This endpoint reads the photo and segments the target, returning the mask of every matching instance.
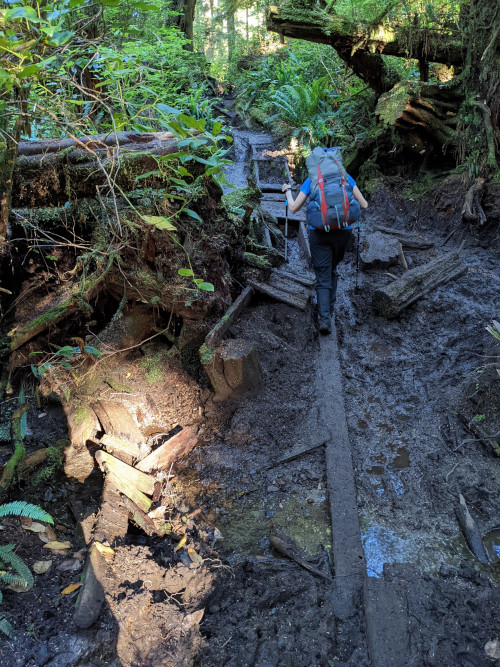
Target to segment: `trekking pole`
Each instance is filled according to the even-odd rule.
[[[356,274],[355,293],[359,292],[358,291],[358,283],[359,263],[359,259],[360,237],[360,220],[358,220],[357,226],[358,232],[357,236],[356,257]]]
[[[288,227],[288,203],[287,198],[285,201],[285,251],[284,253],[285,261],[287,261],[287,247]],[[286,193],[285,192],[285,197],[286,197]]]

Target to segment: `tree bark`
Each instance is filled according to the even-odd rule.
[[[382,289],[376,290],[373,296],[373,306],[380,314],[388,318],[394,318],[407,307],[443,283],[456,279],[466,272],[467,268],[460,259],[460,249],[433,260],[427,264],[408,271],[400,278]]]
[[[61,206],[73,199],[96,196],[96,188],[106,184],[108,176],[125,191],[137,188],[136,176],[159,169],[155,156],[167,155],[177,151],[177,139],[170,132],[141,134],[129,132],[121,132],[116,134],[101,135],[71,139],[30,142],[20,142],[14,171],[12,205],[19,208],[28,207]],[[154,184],[155,178],[151,177],[149,184]]]
[[[191,51],[193,50],[193,42],[194,32],[193,28],[194,22],[194,17],[196,6],[196,0],[172,0],[172,9],[180,13],[179,14],[176,19],[176,24],[180,30],[190,42],[185,48]]]

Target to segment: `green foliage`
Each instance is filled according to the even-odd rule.
[[[16,501],[0,505],[0,517],[9,516],[17,516],[30,518],[34,520],[52,524],[54,523],[52,517],[42,509],[36,505],[31,504],[24,501]]]
[[[33,586],[34,580],[31,572],[23,560],[14,552],[15,544],[9,544],[7,545],[0,545],[0,588],[13,584],[29,588]],[[28,517],[38,521],[42,521],[53,524],[53,520],[51,516],[39,507],[22,501],[18,501],[0,505],[0,517],[7,516],[13,516]],[[0,614],[0,631],[10,637],[13,633],[13,629],[11,625],[4,616]],[[3,598],[0,590],[0,604]]]
[[[63,455],[61,449],[58,447],[48,447],[48,456],[45,465],[32,476],[31,483],[34,487],[50,480],[55,473],[62,467],[63,461]]]

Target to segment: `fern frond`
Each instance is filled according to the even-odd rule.
[[[13,628],[11,625],[4,616],[0,616],[0,631],[9,637],[13,637],[12,636],[14,632]]]
[[[30,570],[21,557],[20,557],[11,550],[14,545],[5,545],[11,548],[5,548],[5,546],[0,546],[0,559],[5,563],[9,563],[12,567],[24,581],[20,584],[31,587],[34,583],[34,579]]]
[[[38,506],[24,501],[15,501],[13,502],[0,505],[0,517],[10,515],[14,516],[27,517],[37,521],[41,521],[52,524],[54,524],[53,517]]]
[[[0,570],[0,586],[7,586],[11,584],[15,584],[20,586],[27,587],[29,586],[29,582],[28,582],[22,577],[17,574],[14,574],[11,572]]]

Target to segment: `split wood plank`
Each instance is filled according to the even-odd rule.
[[[128,512],[122,505],[118,488],[111,477],[106,476],[103,487],[102,499],[100,511],[94,527],[93,536],[93,541],[106,542],[112,545],[115,540],[123,537],[127,534],[128,528]]]
[[[146,495],[136,488],[130,480],[116,472],[107,472],[106,477],[109,481],[122,495],[127,497],[131,500],[143,511],[147,513],[151,508],[152,502]]]
[[[190,427],[186,427],[167,441],[138,463],[136,467],[138,471],[149,472],[156,470],[163,470],[170,467],[172,463],[185,456],[198,444],[198,437]]]
[[[92,406],[106,434],[136,444],[140,444],[144,442],[145,438],[130,413],[125,406],[119,403],[110,401],[98,401]]]
[[[219,321],[209,333],[206,337],[205,342],[208,347],[209,347],[220,341],[228,329],[248,304],[250,301],[254,290],[251,287],[247,286],[226,312],[224,316]]]
[[[122,502],[129,512],[132,519],[147,535],[151,536],[157,534],[159,532],[154,521],[131,500],[127,497],[123,497]]]
[[[144,472],[123,462],[104,451],[100,450],[95,453],[95,458],[100,468],[107,473],[111,473],[115,476],[128,481],[138,490],[147,495],[153,496],[155,483],[153,478]]]
[[[315,284],[315,279],[313,275],[301,274],[296,274],[291,271],[284,268],[285,267],[279,267],[281,268],[274,269],[272,273],[276,273],[286,279],[294,281],[304,286],[309,288],[313,288]]]
[[[312,261],[310,248],[308,236],[308,231],[305,222],[301,222],[299,226],[299,231],[298,235],[299,247],[301,248],[302,252],[305,257],[308,264],[310,266]]]
[[[308,298],[301,294],[294,295],[255,280],[251,279],[247,281],[249,285],[258,291],[274,299],[285,303],[291,306],[303,311],[307,309]]]
[[[416,234],[408,233],[403,230],[393,228],[379,225],[376,225],[373,230],[394,236],[399,240],[403,247],[414,249],[420,249],[422,250],[431,248],[435,245],[433,242]]]
[[[408,271],[401,277],[385,287],[375,291],[373,297],[373,307],[382,315],[388,318],[394,318],[406,308],[417,300],[442,284],[458,278],[467,272],[467,268],[462,262],[460,256],[461,248],[438,258],[424,265]]]
[[[143,450],[139,445],[122,440],[111,435],[106,434],[101,438],[100,442],[108,452],[125,463],[132,466],[137,461],[144,457]]]

